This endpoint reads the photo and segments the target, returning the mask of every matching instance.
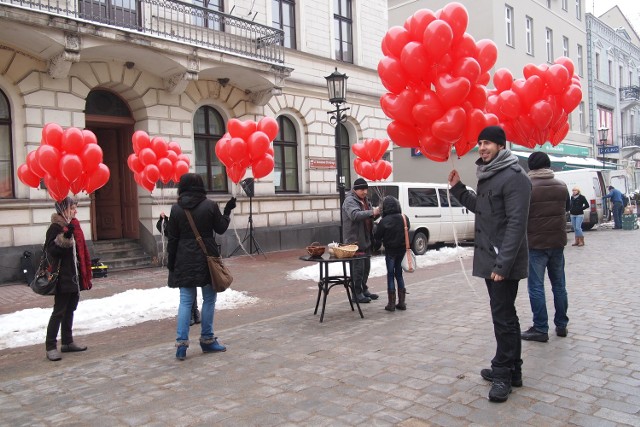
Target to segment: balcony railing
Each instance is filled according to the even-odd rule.
[[[129,31],[246,57],[269,63],[284,64],[283,31],[213,10],[175,0],[0,0],[0,4],[6,4],[58,16],[125,29]]]
[[[622,147],[631,147],[635,146],[640,148],[640,134],[630,134],[626,135],[623,135],[622,140]]]
[[[636,101],[640,100],[640,86],[629,86],[625,87],[622,87],[618,90],[620,90],[620,99],[623,100],[627,100],[631,101],[636,100]]]

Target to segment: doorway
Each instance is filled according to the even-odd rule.
[[[137,188],[132,173],[127,167],[127,158],[133,151],[131,141],[134,121],[130,114],[128,106],[115,94],[103,90],[91,91],[87,98],[86,115],[86,128],[94,133],[103,152],[103,162],[110,170],[109,182],[94,192],[91,197],[91,212],[92,234],[93,240],[107,240],[127,238],[139,239],[139,229]]]

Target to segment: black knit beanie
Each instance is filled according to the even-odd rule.
[[[481,131],[477,139],[478,141],[483,140],[490,141],[502,146],[506,146],[506,136],[504,131],[501,127],[497,126],[488,126]]]
[[[363,178],[359,178],[355,180],[352,188],[355,190],[367,189],[368,188],[368,184]]]
[[[546,168],[550,168],[551,164],[549,156],[545,152],[536,151],[531,154],[528,159],[528,164],[529,170],[534,170]]]

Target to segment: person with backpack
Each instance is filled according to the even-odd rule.
[[[406,215],[402,215],[399,200],[392,196],[387,196],[383,199],[382,208],[382,218],[375,228],[373,239],[374,241],[374,250],[378,250],[383,244],[385,249],[385,259],[387,271],[387,282],[388,304],[385,306],[385,310],[393,312],[396,308],[399,310],[406,310],[406,305],[405,301],[406,293],[405,284],[403,278],[402,261],[406,253],[405,233],[404,228],[410,228],[409,220]],[[394,282],[397,282],[398,294],[398,303],[396,306],[396,287]]]

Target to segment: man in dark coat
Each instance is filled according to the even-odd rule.
[[[354,181],[351,191],[347,194],[342,207],[344,218],[344,235],[345,243],[350,243],[357,242],[359,252],[372,255],[372,248],[373,222],[379,215],[380,207],[371,207],[371,202],[367,196],[368,190],[368,184],[363,178],[359,178]],[[378,299],[378,295],[369,292],[367,282],[370,270],[370,258],[353,261],[352,277],[354,282],[355,292],[355,297],[359,303],[368,303],[372,300]]]
[[[201,315],[201,328],[200,345],[204,353],[225,351],[226,347],[218,343],[217,339],[214,335],[213,322],[217,294],[211,285],[211,281],[207,259],[196,238],[185,211],[189,211],[209,255],[220,256],[214,233],[223,234],[228,228],[230,221],[229,215],[236,205],[235,197],[229,200],[222,213],[216,202],[207,198],[202,177],[194,173],[187,173],[181,177],[178,187],[178,203],[172,206],[167,230],[168,234],[168,266],[169,271],[168,286],[174,288],[180,288],[180,300],[177,323],[176,358],[184,361],[189,343],[189,328],[193,302],[197,287],[202,288],[203,300]]]
[[[476,161],[478,182],[477,195],[467,189],[456,170],[452,170],[449,176],[451,191],[458,200],[475,214],[475,244],[473,266],[473,275],[485,279],[489,296],[497,348],[496,353],[491,362],[491,369],[482,369],[482,377],[493,382],[488,399],[497,402],[506,402],[512,386],[522,386],[520,325],[515,306],[519,280],[528,277],[528,257],[526,233],[531,185],[530,181],[523,169],[518,164],[518,160],[506,147],[506,135],[499,126],[489,126],[482,130],[477,138],[480,158]]]
[[[528,159],[529,177],[532,183],[532,189],[527,232],[529,251],[529,264],[528,291],[533,317],[533,326],[520,334],[523,340],[547,342],[549,330],[544,287],[545,270],[547,270],[554,297],[555,314],[554,319],[557,335],[563,337],[567,336],[567,325],[569,320],[567,316],[568,298],[566,290],[564,248],[567,244],[566,213],[570,208],[570,204],[566,184],[554,177],[549,156],[543,152],[533,152]]]

